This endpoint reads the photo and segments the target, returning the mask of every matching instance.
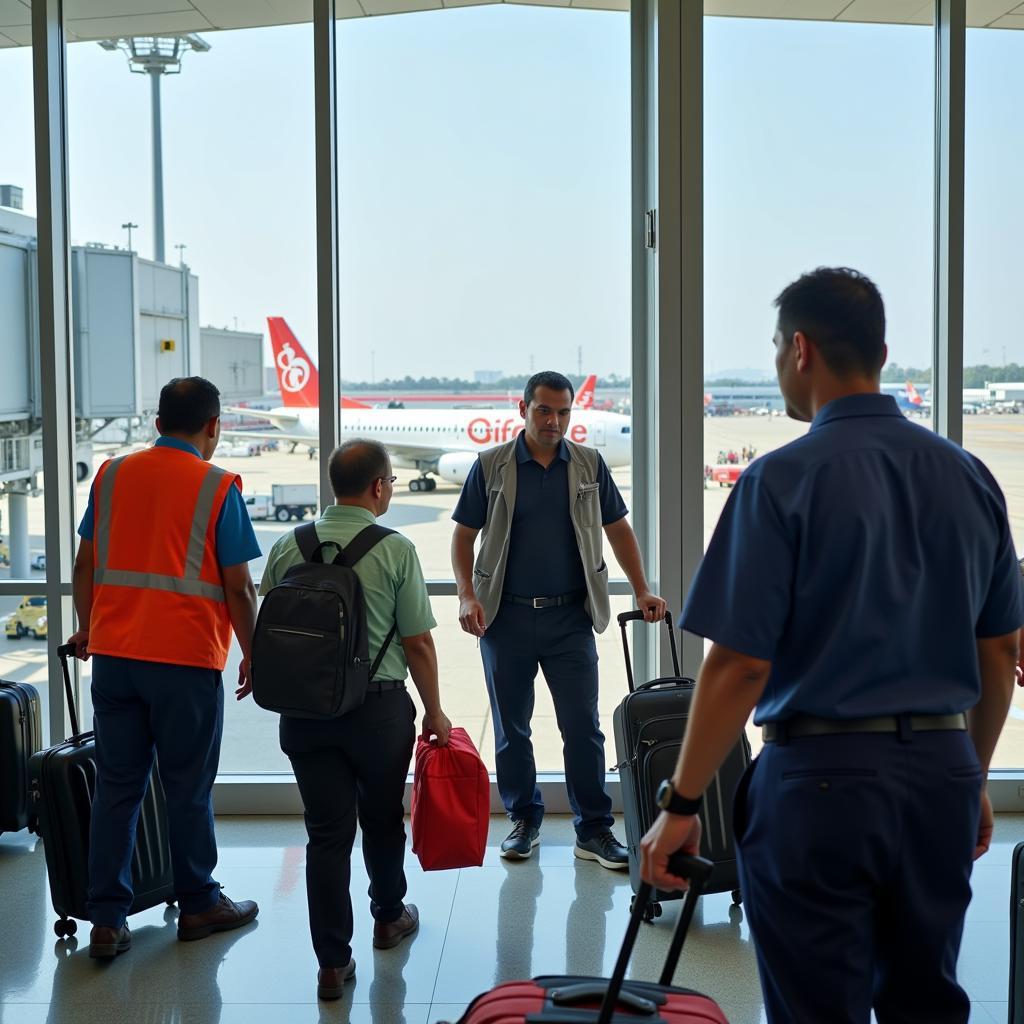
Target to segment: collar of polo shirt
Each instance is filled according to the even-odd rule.
[[[829,422],[844,418],[882,416],[902,416],[895,398],[890,395],[878,393],[872,394],[856,394],[839,397],[829,402],[819,410],[812,421],[810,429],[814,430]]]
[[[526,443],[525,434],[525,430],[516,437],[516,459],[518,464],[523,464],[531,461],[535,461]],[[562,461],[568,463],[570,459],[568,448],[563,437],[559,443],[558,453],[557,457]]]

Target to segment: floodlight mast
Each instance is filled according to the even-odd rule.
[[[99,45],[109,51],[120,50],[126,54],[131,72],[149,74],[151,83],[154,228],[154,257],[158,262],[165,263],[165,247],[160,79],[163,74],[180,74],[182,57],[187,51],[207,52],[211,45],[194,33],[178,36],[152,36],[120,37],[100,41]]]

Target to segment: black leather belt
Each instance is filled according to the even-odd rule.
[[[871,733],[875,734],[898,733],[905,727],[912,731],[962,731],[967,729],[966,717],[964,713],[940,715],[881,716],[856,719],[830,719],[811,716],[799,716],[778,722],[765,723],[762,727],[763,742],[783,742],[788,738],[840,734]],[[901,726],[901,719],[905,722],[905,726]]]
[[[376,690],[381,692],[405,688],[406,684],[404,680],[374,680],[369,682],[368,687],[369,690]]]
[[[530,607],[537,609],[551,608],[584,601],[588,592],[584,589],[561,595],[549,597],[524,597],[507,593],[502,594],[502,599],[511,603]]]

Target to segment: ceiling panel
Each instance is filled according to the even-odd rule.
[[[501,3],[505,0],[442,0],[443,4],[446,9],[452,9],[470,6],[480,6]]]
[[[995,28],[1024,30],[1024,15],[1011,14],[1000,18],[991,23],[990,27]]]
[[[0,29],[6,26],[15,25],[30,25],[31,17],[30,8],[19,0],[0,0]]]
[[[361,0],[362,6],[368,16],[408,13],[430,10],[438,10],[442,8],[441,0]]]
[[[888,23],[897,23],[906,22],[919,12],[923,5],[921,0],[853,0],[839,15],[836,20],[845,21]]]
[[[290,4],[274,3],[269,0],[197,0],[197,6],[206,19],[217,29],[234,29],[282,24],[308,22],[312,20],[312,0]]]
[[[968,0],[967,7],[967,25],[973,27],[983,27],[1000,17],[1009,12],[1013,5],[1009,0]]]
[[[569,8],[569,0],[506,0],[507,3],[534,6],[541,6]]]
[[[65,0],[65,18],[71,20],[80,19],[105,18],[170,13],[195,12],[195,5],[189,0]]]
[[[32,42],[31,37],[31,25],[24,26],[12,26],[6,27],[2,30],[5,36],[12,40],[19,46],[30,46]]]
[[[584,9],[629,12],[630,7],[630,0],[570,0],[570,6],[576,9]]]
[[[69,22],[69,32],[74,34],[78,39],[100,39],[132,35],[169,34],[208,31],[212,26],[199,12],[194,10],[190,13],[172,13],[135,16],[128,18],[111,18],[79,19]]]

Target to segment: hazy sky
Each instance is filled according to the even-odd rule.
[[[356,379],[385,376],[470,375],[476,368],[521,372],[547,364],[575,372],[581,346],[584,371],[629,373],[629,40],[626,14],[497,5],[490,7],[347,21],[339,24],[343,374]],[[851,264],[874,276],[888,303],[891,359],[922,366],[930,362],[932,265],[932,34],[928,28],[710,18],[706,20],[705,346],[707,371],[771,368],[772,298],[796,273],[820,264]],[[309,25],[209,34],[210,53],[186,55],[183,74],[163,80],[168,259],[184,241],[186,261],[199,276],[202,323],[264,330],[266,315],[285,315],[306,345],[314,347],[312,33]],[[1024,92],[1024,33],[971,29],[968,39],[967,361],[1024,361],[1020,242],[1024,236],[1019,105]],[[136,249],[152,253],[148,79],[129,74],[124,57],[87,42],[69,48],[71,203],[73,240],[124,244],[123,221],[137,221]],[[0,51],[0,94],[5,97],[0,147],[0,181],[21,184],[33,209],[30,52]]]

